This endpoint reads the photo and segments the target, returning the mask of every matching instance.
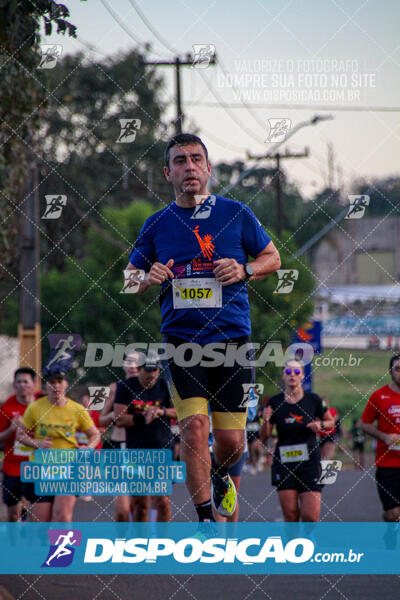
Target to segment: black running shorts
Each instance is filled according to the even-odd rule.
[[[384,510],[386,511],[400,506],[400,468],[388,467],[376,467],[376,480],[379,496]]]
[[[321,464],[319,460],[310,460],[302,462],[286,463],[282,463],[274,457],[271,473],[272,485],[276,487],[277,491],[288,490],[295,490],[299,493],[310,492],[320,492],[324,486],[318,483],[321,476]]]
[[[209,415],[208,407],[209,405],[214,429],[244,429],[246,424],[248,399],[245,395],[246,386],[254,382],[254,368],[248,366],[244,367],[235,361],[233,366],[222,366],[209,367],[198,364],[194,366],[178,366],[172,357],[163,363],[164,374],[177,415],[179,421],[198,414]],[[167,334],[163,340],[175,346],[187,343],[187,341]],[[238,348],[243,344],[250,344],[250,338],[246,336],[229,340],[227,342],[237,344]],[[248,358],[251,359],[251,349]]]

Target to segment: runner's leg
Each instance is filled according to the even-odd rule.
[[[210,499],[210,470],[211,466],[210,455],[208,447],[209,427],[209,416],[199,414],[185,418],[180,422],[181,440],[181,458],[187,465],[186,485],[195,504],[200,504]]]
[[[298,502],[298,494],[297,490],[282,490],[278,491],[278,495],[284,519],[287,522],[295,522],[299,521],[300,516],[300,512]]]
[[[7,506],[8,520],[10,522],[16,522],[20,519],[21,513],[21,502],[19,502],[14,505],[10,506]]]
[[[73,512],[76,501],[76,496],[56,496],[54,499],[52,514],[51,519],[54,522],[73,522]]]
[[[52,506],[52,502],[37,502],[32,504],[29,510],[30,516],[30,521],[35,522],[51,522]]]
[[[304,492],[299,494],[300,504],[300,517],[301,521],[308,522],[315,522],[319,521],[320,514],[321,500],[321,492],[312,491],[308,492]]]
[[[383,519],[387,522],[399,522],[400,520],[400,507],[395,507],[388,510],[383,513]]]
[[[170,496],[159,496],[154,498],[155,506],[157,510],[157,522],[167,522],[171,521],[171,511]]]
[[[130,496],[116,496],[114,501],[115,519],[116,522],[128,522],[130,514]]]
[[[135,496],[135,507],[134,518],[135,522],[148,522],[149,518],[150,496]]]

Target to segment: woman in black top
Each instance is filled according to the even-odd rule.
[[[272,465],[272,485],[276,486],[285,521],[319,521],[322,486],[320,482],[321,473],[320,452],[316,434],[323,429],[331,429],[334,425],[331,413],[324,406],[322,400],[317,394],[305,392],[302,387],[304,372],[301,361],[291,360],[285,364],[283,372],[284,391],[272,397],[264,411],[264,422],[260,432],[260,437],[263,442],[271,436],[272,430],[275,424],[278,438]]]

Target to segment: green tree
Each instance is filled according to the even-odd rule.
[[[37,69],[41,58],[39,51],[39,23],[44,22],[46,34],[50,34],[54,23],[57,27],[57,31],[74,37],[76,28],[65,18],[69,16],[68,8],[51,0],[1,0],[0,5],[0,153],[0,279],[1,285],[0,300],[6,297],[15,286],[18,270],[18,207],[26,178],[28,165],[35,153],[35,134],[39,127],[41,112],[45,106],[46,94],[43,72]],[[0,315],[4,305],[0,302]]]
[[[159,205],[159,193],[153,193],[155,173],[161,173],[163,142],[159,140],[165,129],[161,119],[164,107],[161,97],[163,82],[156,72],[145,67],[142,55],[133,49],[127,54],[92,62],[81,53],[65,57],[50,71],[48,80],[49,102],[40,132],[43,151],[41,169],[41,199],[47,194],[66,194],[67,205],[63,212],[62,219],[43,221],[42,252],[47,255],[45,267],[63,269],[66,256],[83,257],[84,240],[90,224],[97,224],[100,229],[109,230],[103,206],[127,206],[134,198],[147,197]],[[135,140],[130,143],[119,143],[120,119],[136,119],[141,122]],[[164,193],[162,201],[169,201]]]
[[[139,233],[142,223],[155,211],[148,201],[137,201],[124,208],[107,207],[103,209],[107,232],[125,247],[122,251],[115,244],[108,242],[94,228],[89,228],[84,259],[79,261],[73,257],[67,258],[62,272],[54,268],[42,275],[42,328],[44,336],[50,333],[70,332],[80,334],[84,342],[83,351],[89,342],[102,342],[112,344],[122,343],[126,344],[136,341],[160,341],[160,316],[156,288],[152,288],[144,297],[133,294],[121,294],[123,283],[123,270],[127,264],[130,250]],[[82,381],[89,379],[105,383],[118,375],[110,368],[97,369],[93,368]],[[44,361],[47,357],[48,350],[46,342],[43,346]]]

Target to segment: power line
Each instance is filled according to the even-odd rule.
[[[158,32],[152,25],[135,3],[134,0],[128,0],[140,18],[150,31],[166,49],[177,55],[179,52],[176,48],[172,47]],[[224,109],[227,113],[236,124],[243,131],[258,143],[262,143],[261,139],[256,137],[251,130],[250,130],[239,121],[236,116],[231,113],[228,109]],[[224,104],[210,82],[200,70],[200,74],[209,89],[221,107],[224,108]],[[257,117],[255,117],[257,121]]]
[[[249,108],[275,109],[296,110],[310,110],[332,111],[355,112],[400,112],[400,107],[358,106],[350,107],[352,106],[332,105],[308,105],[298,104],[294,105],[282,104],[256,103],[243,105],[238,103],[192,102],[188,102],[187,106],[193,106],[213,108],[217,108],[220,106],[223,108],[240,108],[238,109]]]
[[[304,121],[300,122],[288,132],[283,140],[272,145],[269,149],[269,153],[273,153],[284,143],[298,131],[302,128],[311,125],[315,125],[321,121],[330,119],[334,118],[330,115],[323,116],[319,115],[316,115],[308,121]],[[220,195],[223,195],[228,192],[232,189],[252,172],[256,168],[263,158],[259,158],[251,169],[243,171],[236,181],[226,186],[220,191]]]
[[[276,160],[276,168],[274,177],[276,192],[277,225],[276,230],[279,237],[283,229],[284,213],[284,209],[282,200],[281,183],[281,178],[280,161],[284,159],[297,159],[304,158],[309,156],[309,151],[306,147],[303,153],[292,153],[288,151],[284,153],[277,152],[275,153],[269,153],[258,157],[248,154],[249,159],[271,160]]]
[[[265,123],[260,120],[256,113],[253,112],[251,105],[248,104],[241,98],[240,93],[237,89],[236,86],[232,86],[233,90],[237,91],[239,97],[242,105],[245,107],[252,116],[257,123],[264,129],[265,125]],[[228,74],[223,62],[222,61],[220,57],[219,56],[218,62],[225,76],[229,75]]]
[[[252,131],[245,126],[231,111],[221,99],[219,95],[213,87],[209,80],[205,76],[200,70],[200,74],[203,79],[208,87],[209,90],[212,94],[217,100],[219,106],[225,110],[225,111],[236,124],[241,129],[254,140],[258,143],[263,143],[263,139],[255,136]],[[189,101],[186,105],[192,105]],[[199,107],[202,104],[198,103]]]
[[[133,0],[129,0],[132,6],[140,18],[146,26],[150,31],[166,49],[174,54],[179,54],[179,51],[170,45],[157,31],[152,25],[139,8]]]
[[[182,133],[182,125],[184,116],[182,108],[181,95],[181,75],[180,68],[183,66],[193,66],[194,60],[192,56],[188,52],[186,60],[181,60],[179,56],[176,56],[174,60],[146,61],[142,59],[143,65],[168,66],[175,66],[176,101],[177,117],[175,121],[176,133],[178,134]],[[215,65],[215,57],[213,56],[209,63],[210,64]]]
[[[109,13],[123,30],[126,32],[129,37],[135,41],[137,45],[142,46],[146,43],[142,41],[136,36],[132,32],[119,17],[117,14],[105,0],[100,0]],[[159,57],[161,55],[155,50],[151,52]]]

